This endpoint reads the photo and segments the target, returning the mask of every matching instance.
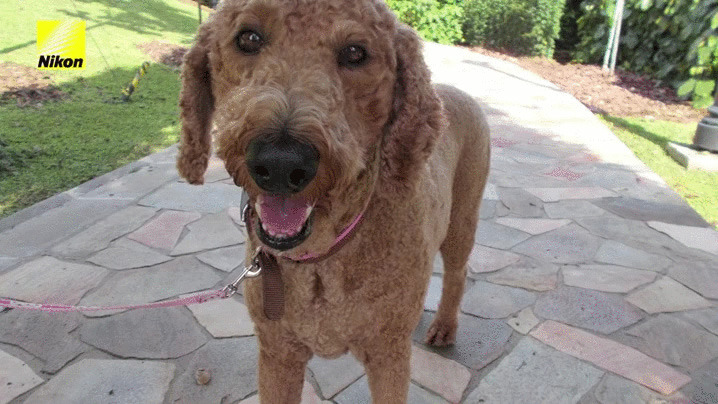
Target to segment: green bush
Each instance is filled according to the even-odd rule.
[[[520,54],[533,55],[551,57],[560,31],[560,22],[566,0],[464,0],[464,21],[463,25],[464,35],[468,43],[504,49]]]
[[[677,87],[679,96],[692,98],[695,107],[703,107],[711,104],[718,74],[718,7],[718,0],[626,0],[617,64],[628,70],[645,73]],[[584,5],[584,14],[578,21],[580,40],[575,57],[578,62],[600,63],[605,50],[613,15],[614,0],[585,0]]]
[[[464,0],[386,0],[389,7],[393,9],[401,21],[415,28],[424,39],[445,44],[457,43],[463,41],[461,25],[463,18],[463,9],[461,4]]]

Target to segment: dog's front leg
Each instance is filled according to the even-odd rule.
[[[259,365],[258,373],[259,395],[261,404],[300,404],[306,364],[312,354],[304,349],[288,352],[286,350],[278,351],[260,344]]]
[[[406,404],[410,379],[410,365],[411,347],[410,336],[384,335],[373,339],[354,352],[356,357],[363,362],[368,379],[373,404]]]

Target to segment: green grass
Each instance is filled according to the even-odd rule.
[[[696,128],[696,124],[687,124],[639,118],[622,118],[605,115],[600,117],[609,128],[652,170],[660,176],[705,219],[718,229],[718,173],[713,173],[697,170],[687,170],[672,159],[666,152],[666,144],[670,141],[691,144]]]
[[[48,73],[68,97],[62,100],[44,102],[41,107],[18,107],[13,100],[0,101],[0,188],[0,218],[175,143],[179,132],[177,99],[180,86],[178,72],[160,64],[152,64],[129,103],[120,102],[122,88],[131,80],[140,64],[147,58],[135,45],[155,40],[187,45],[191,43],[197,24],[196,7],[174,0],[144,0],[140,2],[120,0],[89,1],[85,0],[64,0],[49,2],[42,0],[0,1],[0,18],[5,26],[2,31],[14,33],[0,37],[0,52],[3,60],[36,67],[36,20],[84,19],[86,23],[86,70]]]

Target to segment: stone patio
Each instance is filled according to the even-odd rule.
[[[437,349],[421,343],[437,305],[441,287],[441,261],[437,259],[423,315],[414,335],[410,403],[653,403],[660,402],[718,404],[718,234],[637,158],[578,101],[544,80],[508,62],[436,44],[426,44],[426,58],[437,82],[453,83],[482,101],[492,129],[492,167],[482,209],[455,346]],[[244,259],[245,234],[239,211],[240,193],[217,160],[212,161],[206,186],[194,187],[180,181],[174,167],[175,147],[171,147],[0,221],[0,296],[35,302],[92,305],[114,305],[152,302],[224,285]],[[241,294],[232,299],[181,308],[69,314],[51,314],[12,310],[0,311],[0,403],[256,403],[257,342]],[[312,358],[306,373],[303,403],[369,403],[369,391],[362,366],[349,354],[334,360]]]

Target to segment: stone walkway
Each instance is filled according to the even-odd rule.
[[[427,43],[427,57],[436,81],[454,83],[484,102],[492,130],[492,167],[463,302],[457,345],[444,349],[431,349],[420,342],[436,308],[441,286],[439,259],[426,301],[426,311],[416,332],[412,364],[411,403],[597,403],[718,403],[718,234],[621,143],[579,102],[549,83],[509,63],[447,47]],[[212,162],[205,187],[193,187],[179,181],[174,165],[175,148],[167,149],[0,221],[0,295],[28,301],[91,305],[129,304],[155,301],[223,285],[243,258],[244,229],[239,220],[240,193],[217,160]],[[256,403],[256,338],[241,296],[229,300],[182,308],[79,314],[46,314],[11,310],[0,313],[0,403]],[[334,360],[312,359],[307,372],[303,402],[368,403],[369,393],[362,367],[350,355]]]

